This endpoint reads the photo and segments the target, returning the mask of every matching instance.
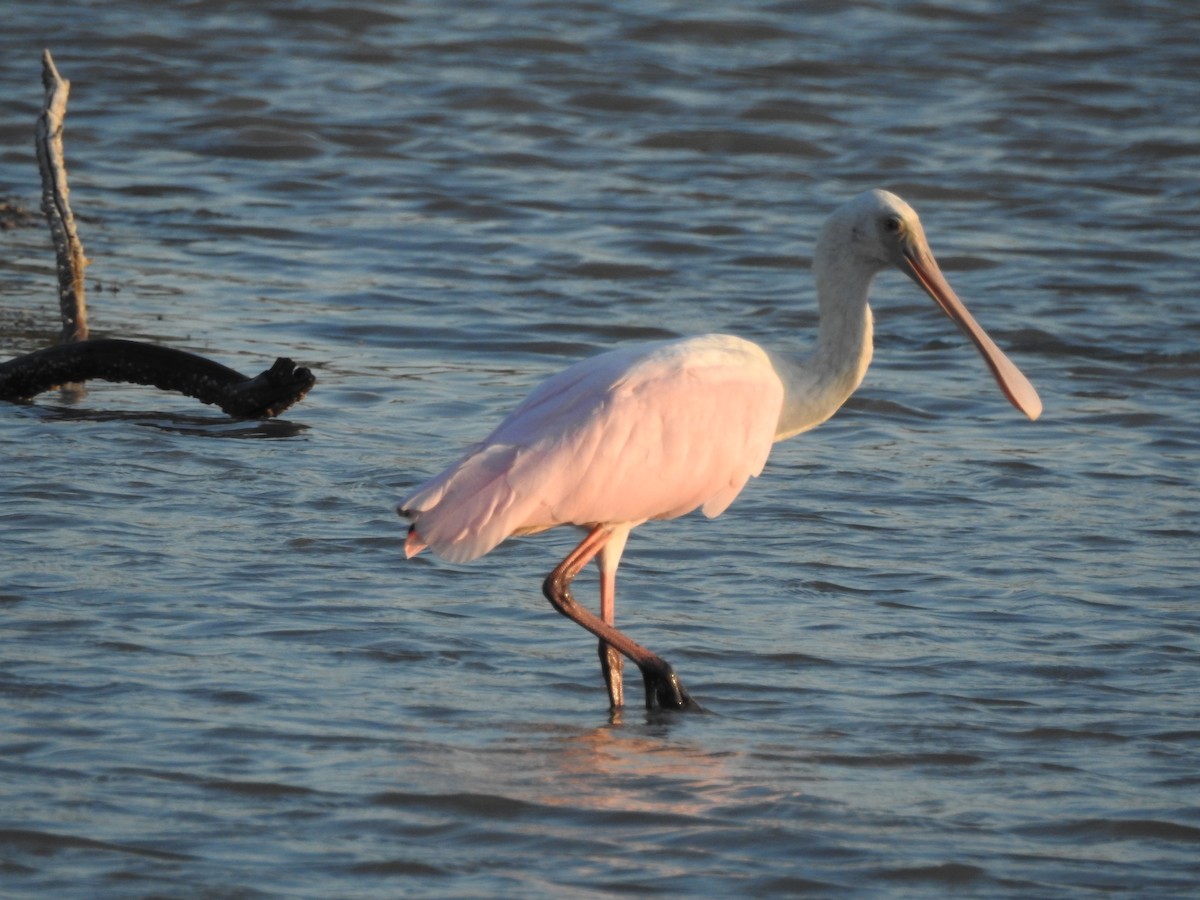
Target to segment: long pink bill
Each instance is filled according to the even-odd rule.
[[[920,285],[941,308],[973,342],[989,367],[999,387],[1010,402],[1032,420],[1036,420],[1042,411],[1042,403],[1036,390],[1014,363],[1004,354],[976,321],[949,285],[928,249],[920,248],[904,255],[902,268],[916,283]]]

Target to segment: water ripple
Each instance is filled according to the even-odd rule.
[[[31,128],[41,101],[37,54],[48,45],[73,86],[65,139],[96,332],[179,345],[251,372],[286,354],[317,371],[318,388],[283,419],[247,424],[137,386],[99,384],[0,407],[0,642],[0,824],[5,896],[509,896],[1074,895],[1193,896],[1196,882],[1197,682],[1197,480],[1196,141],[1194,18],[1177,3],[782,5],[720,9],[670,4],[210,2],[170,8],[137,0],[87,8],[20,3],[5,11],[0,188],[10,208],[38,208]],[[822,429],[781,445],[726,515],[639,527],[623,562],[619,622],[671,661],[711,714],[691,717],[605,711],[593,641],[546,605],[539,584],[574,540],[554,533],[515,540],[470,567],[404,557],[394,499],[453,458],[546,374],[615,344],[706,331],[741,333],[775,349],[805,345],[816,326],[810,259],[821,220],[843,198],[881,184],[916,204],[952,284],[1047,399],[1039,423],[1017,421],[964,340],[897,274],[875,285],[876,355],[860,393]],[[54,263],[42,224],[30,215],[0,230],[0,346],[8,358],[55,339]]]

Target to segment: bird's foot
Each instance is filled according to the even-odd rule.
[[[703,711],[699,704],[693,700],[670,665],[662,661],[661,667],[648,666],[642,669],[646,693],[646,709],[662,708],[683,711]]]

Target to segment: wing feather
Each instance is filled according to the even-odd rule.
[[[422,542],[444,558],[462,562],[485,554],[511,534],[532,532],[564,524],[630,523],[680,516],[701,507],[712,518],[728,507],[749,478],[762,472],[774,438],[784,389],[764,350],[749,342],[721,334],[620,349],[578,363],[542,383],[481,443],[473,446],[450,468],[418,488],[398,506],[401,514],[411,518]]]

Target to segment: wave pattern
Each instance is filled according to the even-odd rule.
[[[243,423],[125,384],[0,409],[0,893],[9,896],[479,897],[706,896],[1194,896],[1200,879],[1200,710],[1198,322],[1198,15],[1182,2],[770,4],[735,8],[664,2],[197,2],[12,6],[0,34],[0,194],[37,209],[33,132],[43,46],[73,85],[65,138],[96,334],[168,342],[246,370],[284,353],[315,369],[319,385],[284,421]],[[392,502],[453,458],[550,371],[619,342],[728,330],[779,348],[804,342],[816,323],[807,263],[820,221],[847,196],[879,185],[912,200],[956,289],[1042,391],[1047,413],[1033,425],[1012,414],[967,346],[908,284],[886,275],[876,289],[877,352],[863,389],[830,424],[783,446],[726,515],[639,528],[622,565],[621,623],[672,661],[712,716],[607,715],[592,640],[550,611],[537,588],[573,537],[550,534],[514,541],[469,567],[404,557]],[[40,226],[0,230],[0,353],[27,353],[56,334],[53,259]]]

